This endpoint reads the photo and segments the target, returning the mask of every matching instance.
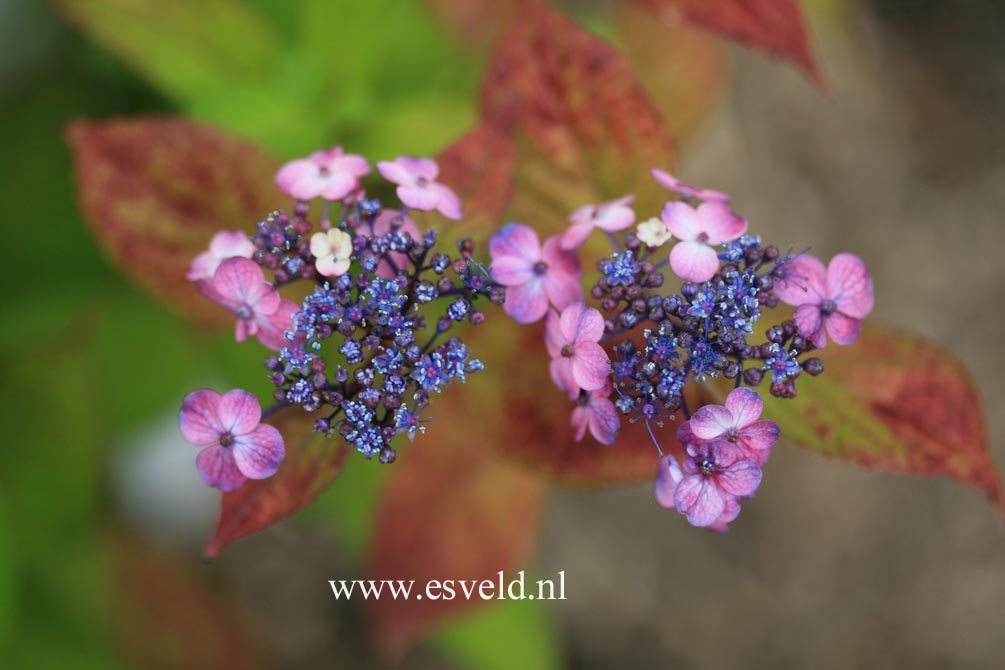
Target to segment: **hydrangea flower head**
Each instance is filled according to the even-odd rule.
[[[208,250],[198,255],[191,264],[186,276],[187,280],[194,281],[212,278],[220,263],[229,258],[238,257],[251,258],[255,252],[255,247],[248,235],[241,231],[219,231],[213,236]]]
[[[560,315],[553,310],[549,311],[546,323],[545,341],[548,352],[551,357],[550,370],[553,381],[573,399],[578,396],[580,389],[591,392],[601,389],[606,385],[610,371],[610,360],[606,352],[599,342],[604,333],[604,322],[601,313],[578,301],[565,308]]]
[[[247,479],[263,479],[275,474],[284,457],[284,442],[276,427],[261,423],[261,407],[254,395],[237,388],[222,395],[206,389],[192,392],[185,398],[179,417],[179,424],[182,435],[189,443],[203,448],[196,457],[198,472],[207,485],[226,491],[232,491],[242,486]]]
[[[620,419],[617,411],[610,397],[612,388],[609,380],[602,388],[587,392],[581,392],[577,400],[577,405],[571,415],[571,424],[574,429],[574,437],[577,442],[582,440],[588,428],[593,437],[602,444],[608,445],[613,443],[620,425]]]
[[[351,256],[353,249],[352,237],[342,229],[332,228],[326,231],[313,234],[310,239],[310,250],[315,259],[315,266],[319,274],[328,277],[337,277],[346,273],[351,265]]]
[[[704,202],[696,208],[685,202],[668,202],[662,211],[662,219],[670,231],[679,241],[673,248],[670,255],[670,263],[673,270],[679,277],[692,282],[705,282],[713,277],[719,266],[718,253],[714,246],[736,239],[746,232],[749,223],[737,215],[726,205],[720,202]]]
[[[653,217],[638,225],[636,235],[642,243],[651,248],[657,248],[661,246],[671,239],[672,235],[666,224],[659,218]]]
[[[723,192],[715,190],[699,188],[686,183],[679,180],[671,174],[658,168],[651,168],[650,173],[656,182],[665,188],[686,198],[697,199],[707,202],[728,202],[731,198],[731,196]]]
[[[491,279],[507,287],[504,310],[520,323],[532,323],[544,317],[548,310],[549,303],[560,310],[583,300],[583,292],[580,283],[581,273],[578,259],[574,252],[561,250],[559,237],[555,236],[548,238],[542,247],[535,231],[526,225],[515,223],[509,223],[493,236],[490,242],[491,266]]]
[[[358,189],[360,178],[370,173],[372,167],[362,156],[346,154],[341,146],[336,146],[331,149],[315,152],[307,158],[294,160],[284,165],[276,175],[276,185],[286,194],[299,200],[308,200],[319,197],[329,200],[337,200],[343,198]]]
[[[583,244],[595,228],[608,232],[616,232],[624,230],[632,226],[635,221],[635,214],[630,206],[634,201],[634,195],[629,195],[597,205],[586,205],[578,208],[568,217],[571,225],[563,235],[561,239],[561,247],[567,250],[576,249]]]
[[[235,257],[222,262],[214,274],[212,280],[199,280],[196,287],[211,300],[235,313],[238,318],[235,329],[235,339],[240,343],[250,336],[256,337],[264,345],[277,351],[286,345],[285,333],[291,326],[293,312],[297,311],[296,305],[288,300],[282,299],[271,283],[267,282],[260,266],[247,258]]]
[[[454,220],[462,218],[461,204],[455,193],[448,187],[435,181],[440,171],[438,165],[434,159],[401,156],[392,161],[382,161],[377,163],[377,169],[385,179],[398,185],[397,194],[403,204],[410,208],[425,211],[437,210],[446,217]]]
[[[723,405],[707,405],[696,411],[689,423],[690,431],[697,440],[710,442],[725,441],[735,444],[744,454],[759,466],[763,466],[767,461],[772,446],[777,442],[779,434],[778,424],[769,420],[759,420],[763,409],[763,401],[755,391],[740,387],[730,392]]]
[[[870,273],[864,262],[855,254],[843,253],[834,257],[826,268],[820,260],[805,253],[792,260],[775,286],[775,292],[779,299],[788,304],[797,307],[794,319],[800,334],[819,348],[825,348],[828,334],[837,345],[848,345],[855,341],[861,333],[861,320],[868,315],[874,304],[873,286]]]

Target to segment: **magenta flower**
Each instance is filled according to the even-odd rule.
[[[599,205],[588,205],[578,208],[569,216],[569,220],[572,224],[561,238],[561,248],[567,250],[576,249],[583,244],[595,228],[611,233],[625,230],[633,225],[635,221],[635,214],[630,206],[634,201],[634,195],[629,195],[609,201]]]
[[[490,242],[490,252],[492,260],[491,273],[492,279],[507,288],[504,310],[520,323],[529,323],[537,321],[547,313],[549,302],[560,311],[574,303],[582,301],[581,273],[578,258],[574,252],[561,250],[558,236],[547,238],[542,248],[535,231],[524,224],[509,223],[493,236]]]
[[[599,342],[604,333],[604,321],[599,311],[577,302],[564,309],[560,315],[553,310],[549,311],[546,322],[545,341],[548,352],[551,357],[550,370],[553,381],[573,399],[578,397],[580,389],[587,391],[597,391],[607,385],[610,369],[610,359]]]
[[[292,315],[299,309],[293,302],[281,298],[272,284],[266,281],[261,267],[246,258],[237,257],[226,260],[219,265],[211,280],[199,280],[196,284],[201,293],[214,302],[234,312],[238,319],[235,329],[235,338],[240,343],[250,336],[255,336],[264,346],[277,351],[288,344],[284,333],[292,328]]]
[[[676,505],[675,500],[676,491],[679,484],[685,478],[685,474],[676,459],[671,455],[666,455],[659,462],[657,477],[654,481],[654,495],[659,505],[667,509],[675,509]],[[738,516],[741,508],[739,501],[735,496],[726,497],[723,511],[716,520],[704,527],[708,530],[719,532],[726,532],[729,524]]]
[[[661,217],[673,235],[680,240],[673,248],[670,255],[670,263],[674,272],[683,279],[695,282],[703,282],[712,278],[719,266],[717,252],[712,246],[738,238],[747,230],[748,222],[737,215],[726,205],[720,202],[706,202],[695,208],[684,202],[676,201],[665,204]]]
[[[211,279],[220,263],[228,258],[237,257],[251,258],[255,250],[254,244],[246,234],[240,231],[219,231],[213,236],[208,250],[198,255],[191,264],[186,276],[187,280],[194,281],[202,279]]]
[[[706,442],[727,441],[738,446],[745,456],[761,467],[767,462],[771,448],[777,442],[779,435],[779,425],[771,420],[759,420],[763,407],[763,401],[755,391],[743,387],[735,389],[728,394],[724,406],[716,405],[707,405],[696,411],[688,423],[691,433],[697,440]],[[686,437],[679,433],[679,437]]]
[[[340,145],[326,151],[317,151],[307,158],[295,160],[284,165],[276,175],[276,183],[281,191],[299,200],[308,200],[318,197],[322,197],[328,200],[340,200],[359,188],[359,179],[370,173],[371,167],[367,160],[359,155],[346,154]]]
[[[718,442],[687,445],[687,455],[681,467],[684,476],[674,489],[674,505],[678,512],[686,516],[690,524],[701,527],[708,527],[719,522],[726,512],[730,501],[753,495],[760,483],[762,475],[761,470],[755,462],[745,457],[741,450],[728,442]]]
[[[195,446],[204,447],[195,458],[198,472],[207,485],[226,491],[232,491],[242,486],[246,479],[265,479],[275,473],[284,457],[284,444],[280,432],[273,426],[261,423],[261,407],[255,396],[247,391],[236,389],[221,395],[211,390],[201,390],[191,393],[185,398],[179,417],[179,426],[184,439]]]
[[[793,260],[784,271],[784,277],[775,283],[775,291],[780,300],[797,308],[794,319],[800,335],[808,339],[818,348],[826,347],[827,340],[824,328],[836,344],[847,345],[855,341],[861,333],[861,320],[868,315],[874,304],[873,286],[869,269],[859,257],[849,253],[842,253],[834,257],[827,268],[815,257],[804,254]]]
[[[694,198],[709,202],[727,202],[732,198],[728,194],[715,190],[699,188],[683,182],[667,172],[656,168],[651,168],[650,172],[652,176],[657,183],[671,191],[688,198]]]
[[[396,210],[382,210],[374,222],[373,229],[373,236],[379,236],[386,235],[394,229],[408,234],[417,242],[421,242],[422,236],[416,224],[408,217]],[[409,262],[407,254],[396,252],[388,252],[387,256],[400,271],[409,267]],[[376,273],[379,277],[393,278],[396,274],[388,260],[382,259],[379,264]],[[397,226],[392,226],[396,219],[401,219]]]
[[[377,169],[384,178],[393,183],[398,184],[397,194],[403,204],[413,209],[425,211],[437,210],[446,217],[452,219],[460,219],[462,215],[461,204],[455,193],[448,187],[435,181],[439,172],[438,164],[432,159],[401,156],[392,161],[382,161],[377,163]]]
[[[571,424],[575,431],[575,438],[577,442],[582,440],[587,429],[598,442],[608,445],[613,443],[617,432],[620,426],[620,419],[617,411],[610,399],[611,387],[608,379],[602,388],[585,393],[580,393],[577,399],[577,407],[572,411]]]

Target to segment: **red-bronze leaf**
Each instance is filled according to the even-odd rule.
[[[292,515],[315,500],[340,474],[348,449],[341,437],[328,437],[312,431],[313,423],[298,407],[290,407],[266,422],[276,426],[283,434],[286,451],[285,458],[276,474],[264,480],[248,480],[239,490],[222,494],[220,514],[217,527],[205,550],[206,557],[214,557],[229,543],[263,529]]]
[[[797,399],[781,400],[765,395],[765,416],[780,423],[783,439],[820,453],[878,469],[926,475],[944,475],[979,488],[1000,505],[1001,487],[988,444],[980,396],[964,367],[951,355],[920,337],[895,330],[866,325],[861,338],[848,348],[830,344],[817,355],[824,361],[825,373],[817,379],[800,379]]]
[[[800,65],[821,87],[826,84],[818,68],[809,45],[806,31],[797,0],[632,0],[638,5],[651,11],[665,23],[673,25],[682,21],[701,27]]]
[[[498,580],[498,571],[512,575],[529,553],[537,535],[544,494],[541,482],[521,469],[498,458],[484,443],[491,438],[486,426],[454,425],[441,410],[447,402],[462,404],[472,418],[486,416],[483,408],[470,395],[468,386],[452,388],[430,408],[439,427],[402,449],[378,511],[378,522],[366,562],[368,579],[415,580],[416,589],[423,589],[429,580],[453,580],[457,597],[451,600],[412,597],[406,600],[385,597],[368,601],[379,640],[386,648],[399,649],[443,618],[481,601],[463,598],[459,580]]]
[[[277,163],[255,145],[213,128],[171,118],[143,118],[93,122],[77,121],[69,127],[67,137],[74,154],[80,208],[101,245],[115,263],[140,284],[188,312],[220,320],[222,311],[209,304],[184,277],[191,260],[207,246],[213,234],[222,229],[239,229],[252,232],[255,222],[284,201],[272,182]]]
[[[484,79],[481,96],[482,117],[512,123],[518,147],[514,194],[509,212],[543,234],[564,229],[567,215],[578,206],[634,193],[641,209],[655,211],[666,197],[647,174],[650,166],[670,166],[674,149],[661,115],[646,94],[625,57],[606,41],[594,35],[569,18],[535,1],[526,2],[498,41]]]

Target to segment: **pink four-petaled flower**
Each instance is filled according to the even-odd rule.
[[[655,181],[665,188],[687,198],[699,199],[708,202],[728,202],[731,198],[731,196],[723,192],[715,190],[699,188],[686,183],[679,180],[671,174],[658,168],[651,168],[650,172]]]
[[[572,224],[561,237],[561,247],[567,250],[576,249],[583,244],[595,228],[611,233],[624,230],[632,226],[635,221],[635,214],[630,206],[634,201],[634,195],[629,195],[597,205],[586,205],[577,209],[569,216],[569,220]]]
[[[492,279],[507,288],[504,306],[505,311],[520,323],[529,323],[537,321],[547,313],[549,302],[556,308],[560,310],[583,300],[579,262],[575,252],[561,250],[558,236],[549,237],[542,246],[535,231],[526,225],[515,223],[509,223],[493,236],[490,242],[491,268]]]
[[[610,370],[610,360],[606,352],[599,342],[604,333],[604,320],[599,311],[577,302],[564,309],[560,315],[553,310],[549,311],[546,322],[545,341],[547,350],[552,359],[550,363],[550,373],[555,384],[573,399],[578,398],[580,390],[593,391],[601,389],[607,384]]]
[[[318,197],[322,197],[328,200],[339,200],[349,195],[359,187],[359,179],[370,173],[371,167],[366,159],[358,155],[346,154],[340,145],[327,150],[315,152],[307,158],[294,160],[284,165],[276,175],[276,183],[280,190],[298,200],[308,200]]]
[[[221,395],[211,390],[201,390],[191,393],[185,398],[179,417],[180,430],[187,442],[203,448],[196,457],[198,472],[207,485],[226,491],[236,490],[248,479],[264,479],[275,473],[284,457],[283,437],[275,427],[261,423],[261,407],[255,396],[245,390],[235,389]]]
[[[666,455],[659,461],[657,477],[654,481],[654,494],[658,504],[667,509],[675,509],[675,495],[678,484],[684,479],[685,475],[676,459],[671,455]],[[731,496],[726,499],[724,509],[717,519],[704,527],[708,530],[719,532],[727,532],[729,523],[736,519],[740,512],[740,504],[737,498]]]
[[[793,260],[785,270],[784,278],[776,282],[775,291],[781,301],[797,307],[794,318],[799,334],[808,339],[818,348],[825,348],[827,340],[824,330],[837,345],[848,345],[855,341],[861,333],[861,320],[868,315],[874,304],[873,286],[869,269],[859,257],[849,253],[842,253],[834,257],[826,268],[820,260],[805,253]]]
[[[221,262],[229,258],[236,257],[252,258],[256,247],[246,234],[240,231],[219,231],[213,236],[208,250],[200,254],[193,260],[185,277],[191,281],[197,281],[201,279],[211,279]]]
[[[448,187],[435,181],[440,171],[435,159],[401,156],[392,161],[382,161],[377,163],[377,169],[384,178],[398,185],[397,194],[403,204],[413,209],[425,211],[437,210],[449,219],[460,219],[462,215],[461,204],[455,193]]]
[[[609,379],[602,388],[587,392],[582,392],[577,399],[577,407],[572,411],[571,424],[575,431],[575,438],[577,442],[582,440],[587,429],[598,442],[608,445],[613,443],[620,425],[620,417],[613,403],[610,399],[611,387]]]
[[[773,421],[759,419],[763,409],[763,402],[760,396],[753,390],[741,387],[733,390],[728,395],[723,406],[717,405],[707,405],[696,411],[687,425],[692,436],[698,441],[712,442],[725,441],[735,444],[746,457],[754,461],[759,466],[763,466],[767,462],[771,448],[778,441],[779,431],[778,424]],[[690,442],[686,434],[680,434],[683,441]]]
[[[265,346],[277,351],[288,344],[284,333],[292,328],[292,315],[297,311],[297,306],[291,301],[282,298],[273,286],[266,281],[261,267],[252,261],[241,257],[235,257],[222,262],[211,279],[199,280],[196,284],[201,293],[214,302],[234,312],[238,318],[235,329],[235,337],[238,343],[253,335]]]
[[[679,239],[671,251],[670,262],[672,269],[680,277],[691,282],[703,282],[712,278],[719,266],[717,251],[712,246],[738,238],[747,230],[748,223],[722,202],[704,202],[696,208],[685,202],[675,201],[666,204],[661,216],[671,233]]]
[[[686,446],[687,455],[680,467],[682,476],[673,491],[673,506],[694,526],[707,527],[717,523],[729,523],[724,515],[735,517],[730,502],[737,503],[739,499],[753,495],[760,483],[762,475],[761,470],[755,462],[747,458],[735,444],[724,442],[692,444]],[[667,468],[672,477],[672,470]]]

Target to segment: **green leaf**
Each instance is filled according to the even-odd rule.
[[[175,0],[168,2],[153,0],[57,0],[56,7],[97,42],[181,104],[191,104],[209,91],[232,86],[238,81],[260,78],[271,69],[280,50],[277,36],[271,26],[241,0]]]
[[[547,605],[541,602],[506,600],[492,603],[463,617],[446,622],[430,635],[431,642],[459,660],[463,666],[491,670],[509,670],[513,668],[524,670],[549,670],[563,667],[561,651],[556,642],[559,638]]]

